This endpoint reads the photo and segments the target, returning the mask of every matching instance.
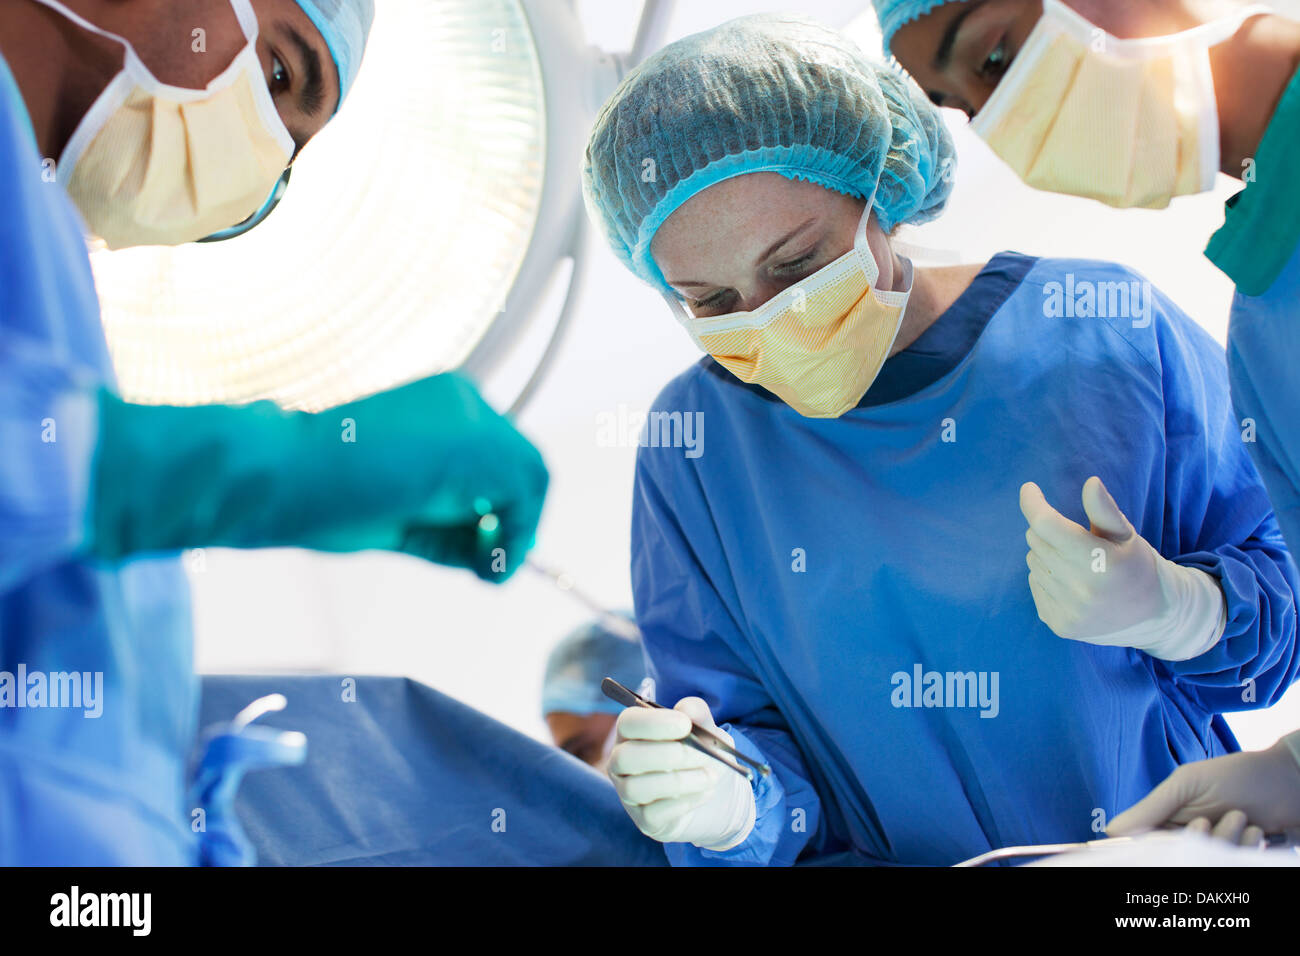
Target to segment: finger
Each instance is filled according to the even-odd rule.
[[[1066,617],[1058,601],[1049,593],[1045,590],[1044,585],[1032,574],[1029,579],[1031,593],[1034,599],[1035,607],[1040,621],[1054,633],[1058,636],[1064,636],[1061,632],[1064,628],[1063,622]]]
[[[1027,482],[1021,489],[1020,498],[1021,509],[1030,527],[1041,538],[1068,559],[1089,548],[1093,538],[1089,531],[1057,511],[1047,502],[1038,486]]]
[[[702,795],[692,795],[682,797],[665,799],[640,807],[636,811],[640,818],[639,825],[644,832],[656,839],[671,837],[677,833],[684,819],[699,807],[703,801]]]
[[[1239,844],[1244,847],[1259,849],[1263,848],[1265,844],[1265,834],[1262,827],[1251,825],[1246,827],[1243,833]]]
[[[1026,555],[1026,564],[1030,571],[1031,576],[1046,595],[1050,597],[1054,603],[1062,607],[1077,605],[1080,600],[1072,583],[1065,575],[1056,573],[1046,563],[1040,555],[1031,551]]]
[[[1050,593],[1057,593],[1063,574],[1058,574],[1058,571],[1040,551],[1031,550],[1026,553],[1026,565],[1031,573],[1037,576]]]
[[[1210,820],[1202,816],[1194,819],[1187,823],[1185,830],[1191,832],[1208,836],[1212,829]]]
[[[1040,620],[1045,622],[1057,612],[1058,606],[1053,596],[1045,589],[1044,585],[1038,577],[1031,573],[1028,579],[1029,586]]]
[[[1238,844],[1248,823],[1246,813],[1235,809],[1225,813],[1214,827],[1211,834],[1214,838],[1221,839],[1233,844]]]
[[[1176,770],[1142,800],[1112,820],[1106,831],[1111,836],[1131,835],[1152,830],[1174,821],[1174,817],[1190,800],[1188,775]]]
[[[696,750],[679,743],[670,741],[652,741],[630,740],[618,744],[612,749],[608,769],[609,775],[620,776],[667,772],[703,768],[710,758]]]
[[[691,732],[692,726],[689,716],[680,711],[660,708],[629,707],[620,713],[616,723],[619,738],[631,740],[678,740],[686,736]]]
[[[693,795],[707,791],[713,782],[708,772],[701,768],[669,772],[647,773],[624,777],[615,783],[620,797],[625,805],[642,806],[661,800]]]
[[[1055,561],[1065,562],[1065,558],[1056,548],[1044,539],[1031,528],[1027,528],[1025,534],[1025,541],[1030,550],[1037,553],[1046,560],[1049,558]]]
[[[696,724],[708,730],[713,731],[717,729],[708,704],[702,699],[698,697],[687,697],[678,701],[673,710],[684,713]]]
[[[1091,534],[1116,543],[1122,543],[1132,537],[1135,532],[1132,525],[1117,504],[1099,477],[1093,476],[1083,485],[1082,498],[1084,509],[1091,523]]]
[[[1043,561],[1044,566],[1056,578],[1077,583],[1081,575],[1092,574],[1093,551],[1100,545],[1106,543],[1090,533],[1086,541],[1079,541],[1079,548],[1066,553],[1057,549],[1030,527],[1024,534],[1024,541]]]

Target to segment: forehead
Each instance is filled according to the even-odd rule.
[[[889,42],[889,52],[900,60],[904,56],[928,61],[933,59],[946,32],[955,24],[986,4],[984,0],[950,0],[906,22],[898,27]]]
[[[790,219],[829,208],[837,194],[817,184],[766,171],[746,174],[719,182],[692,197],[670,215],[659,229],[651,243],[651,250],[656,259],[689,259],[714,251],[720,238],[731,236],[758,241]]]

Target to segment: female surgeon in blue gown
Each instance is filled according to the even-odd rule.
[[[1000,846],[1090,839],[1179,764],[1239,749],[1220,713],[1272,704],[1296,677],[1296,573],[1230,409],[1223,351],[1168,299],[1123,265],[1002,253],[981,266],[916,269],[889,245],[893,228],[939,215],[952,185],[953,146],[937,113],[914,86],[869,61],[840,34],[799,18],[745,17],[669,46],[628,76],[596,120],[583,173],[589,210],[611,246],[632,271],[661,290],[706,357],[666,386],[651,412],[659,434],[639,450],[632,527],[635,606],[659,699],[675,709],[624,711],[609,772],[631,817],[680,864],[783,864],[830,852],[884,864],[949,864]],[[750,781],[680,743],[693,718],[773,770]],[[707,423],[704,449],[675,447],[670,425],[688,415]]]

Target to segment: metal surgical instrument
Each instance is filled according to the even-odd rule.
[[[764,777],[770,774],[770,766],[755,760],[740,752],[710,731],[693,722],[693,730],[681,742],[717,760],[750,781],[754,780],[754,770]],[[629,707],[635,706],[654,709],[667,709],[661,705],[646,699],[611,678],[602,679],[601,690],[612,700]],[[727,755],[736,758],[732,761]]]

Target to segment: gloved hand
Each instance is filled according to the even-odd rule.
[[[249,547],[293,546],[340,552],[379,548],[410,553],[438,563],[470,568],[486,580],[505,581],[521,564],[532,544],[549,477],[539,453],[507,420],[490,408],[467,378],[444,373],[320,413],[287,412],[267,401],[244,406],[145,406],[129,404],[102,390],[98,395],[99,427],[91,480],[84,552],[107,561],[145,552],[212,546]],[[490,509],[500,523],[490,542],[500,553],[486,547],[479,517]]]
[[[1257,846],[1264,834],[1300,831],[1300,730],[1263,751],[1243,752],[1182,765],[1145,798],[1112,820],[1106,832],[1111,836],[1129,835],[1164,826],[1183,825],[1247,846]]]
[[[715,725],[708,705],[698,697],[681,699],[673,710],[629,707],[620,714],[616,726],[619,740],[612,752],[607,770],[627,811],[640,830],[653,839],[666,843],[688,842],[702,848],[721,852],[735,847],[745,840],[755,824],[756,806],[752,786],[747,780],[712,758],[681,742],[692,730],[692,720],[734,745],[734,740]]]
[[[1027,532],[1029,584],[1040,619],[1060,637],[1102,645],[1135,647],[1164,660],[1177,661],[1199,656],[1218,642],[1226,627],[1226,602],[1219,581],[1199,569],[1183,567],[1162,557],[1134,528],[1097,477],[1089,478],[1083,488],[1083,505],[1092,527],[1085,529],[1050,507],[1036,483],[1027,483],[1020,489],[1020,507],[1030,527]]]

